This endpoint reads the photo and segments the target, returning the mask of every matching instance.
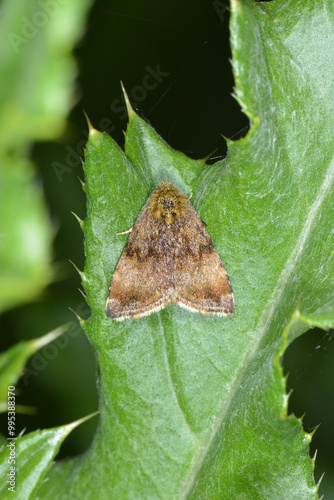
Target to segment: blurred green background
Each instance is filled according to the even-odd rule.
[[[85,218],[85,198],[78,178],[84,179],[81,161],[88,127],[83,114],[84,109],[96,129],[108,131],[122,146],[126,119],[120,85],[122,80],[134,107],[172,147],[194,158],[202,158],[218,148],[212,159],[226,155],[226,144],[221,134],[236,140],[247,133],[249,122],[232,96],[233,80],[230,62],[229,31],[229,10],[222,1],[208,2],[204,0],[162,3],[146,0],[142,2],[96,0],[93,4],[68,0],[68,11],[63,10],[64,1],[48,0],[49,13],[35,17],[42,7],[36,2],[30,2],[29,10],[22,0],[11,0],[1,4],[2,35],[0,51],[2,72],[1,127],[3,161],[0,166],[0,197],[8,193],[9,186],[16,186],[15,175],[22,180],[12,203],[8,226],[13,228],[20,212],[27,212],[30,205],[23,202],[28,182],[37,193],[39,207],[45,214],[36,218],[38,227],[44,227],[45,243],[37,278],[39,285],[32,289],[21,283],[17,300],[4,305],[0,323],[2,351],[20,340],[37,337],[75,318],[69,307],[85,318],[89,313],[80,293],[80,280],[69,259],[82,269],[84,264],[83,236],[71,210],[81,218]],[[67,423],[94,411],[98,404],[94,352],[78,326],[76,334],[46,348],[31,358],[24,377],[17,386],[17,403],[36,407],[36,414],[18,416],[18,430],[25,428],[26,432]],[[289,373],[288,391],[293,390],[288,408],[298,416],[305,414],[304,425],[308,432],[321,423],[311,443],[311,456],[318,449],[316,480],[326,471],[321,492],[334,499],[334,432],[332,423],[334,414],[333,334],[314,329],[295,341],[288,349],[283,361],[285,372]],[[77,454],[87,449],[93,437],[97,420],[85,423],[71,434],[62,447],[61,458]],[[7,294],[9,268],[13,263],[0,258],[1,297]],[[0,248],[8,251],[8,239],[0,221]],[[20,120],[20,109],[6,104],[17,100],[25,105],[26,115]],[[5,22],[11,9],[11,32],[24,38],[9,37]],[[20,175],[19,158],[29,162],[28,173]],[[6,417],[1,415],[1,431],[6,435]],[[27,246],[17,243],[15,248],[27,254]],[[38,109],[38,99],[45,101],[45,110]],[[0,202],[0,210],[8,211],[8,205]],[[39,27],[34,35],[33,28],[39,18]],[[53,66],[49,61],[52,57],[57,61]],[[33,163],[37,178],[33,179]],[[74,45],[73,58],[69,56]],[[43,115],[42,121],[35,120]]]

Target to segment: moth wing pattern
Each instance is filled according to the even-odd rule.
[[[177,223],[178,240],[183,243],[178,248],[174,260],[174,268],[173,272],[175,287],[174,302],[187,309],[207,315],[227,316],[234,311],[234,301],[232,289],[226,270],[203,223],[191,205],[185,220],[179,219]]]
[[[113,276],[109,290],[106,308],[107,316],[118,321],[125,319],[135,319],[161,309],[170,303],[173,289],[173,280],[170,273],[170,259],[160,253],[157,244],[156,234],[159,229],[158,224],[150,215],[146,202],[131,232],[124,250]],[[151,229],[148,235],[146,230],[148,223]]]
[[[186,196],[167,181],[162,181],[148,199],[133,227],[122,255],[114,273],[109,290],[106,308],[107,316],[115,320],[136,319],[162,309],[170,304],[177,304],[192,311],[207,315],[226,316],[234,312],[234,298],[229,279],[223,264],[204,225]]]

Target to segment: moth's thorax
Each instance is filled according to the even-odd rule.
[[[172,225],[180,216],[185,214],[189,210],[188,199],[179,191],[167,181],[160,182],[155,192],[152,194],[149,205],[149,210],[153,216],[168,226]]]

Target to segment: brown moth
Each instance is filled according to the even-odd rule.
[[[189,310],[207,315],[227,316],[234,312],[234,299],[231,285],[227,273],[204,225],[186,196],[167,181],[161,181],[151,195],[139,215],[133,227],[122,255],[112,278],[106,305],[106,315],[117,321],[139,318],[160,310],[171,304],[176,304]]]

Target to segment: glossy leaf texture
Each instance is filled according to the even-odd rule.
[[[61,445],[64,440],[72,430],[86,419],[81,420],[59,427],[32,432],[24,436],[20,436],[17,441],[13,440],[4,441],[1,443],[0,466],[0,475],[2,479],[0,486],[1,498],[5,500],[15,498],[19,500],[24,500],[35,497],[35,492],[51,465]]]
[[[39,498],[233,499],[317,499],[317,488],[313,480],[313,465],[308,448],[311,436],[305,433],[299,420],[287,414],[287,397],[279,357],[287,343],[308,329],[311,324],[304,321],[295,328],[284,329],[299,310],[304,318],[325,316],[327,328],[333,320],[334,248],[333,215],[334,140],[333,87],[332,71],[334,54],[328,34],[328,26],[333,26],[333,5],[329,2],[309,1],[307,10],[301,1],[260,3],[249,0],[232,0],[231,37],[237,100],[252,122],[247,137],[230,143],[227,158],[211,166],[192,160],[170,148],[147,123],[130,110],[124,153],[110,137],[91,128],[85,160],[87,217],[84,223],[86,265],[82,277],[92,316],[82,324],[96,351],[100,369],[101,422],[93,444],[85,456],[52,467],[48,480],[39,491]],[[229,318],[204,317],[174,306],[135,321],[113,322],[105,316],[105,305],[110,281],[127,239],[126,235],[116,236],[132,226],[146,200],[159,181],[167,179],[187,195],[193,194],[192,202],[208,230],[229,274],[235,294],[236,312]]]

